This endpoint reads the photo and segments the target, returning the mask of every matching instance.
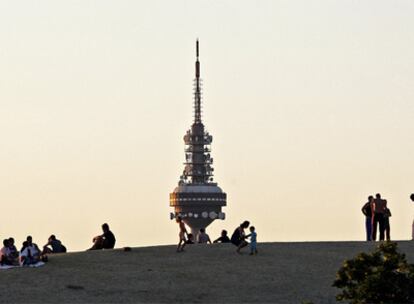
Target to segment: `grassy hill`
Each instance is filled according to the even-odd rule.
[[[247,249],[243,255],[236,254],[234,246],[227,244],[217,244],[209,246],[197,245],[187,246],[185,253],[175,253],[175,246],[135,248],[130,252],[119,250],[71,253],[52,256],[46,266],[39,268],[23,268],[0,271],[0,303],[118,303],[122,302],[181,303],[193,302],[198,303],[218,303],[241,302],[302,303],[302,301],[311,301],[315,303],[335,303],[335,296],[339,291],[331,286],[336,272],[344,260],[352,257],[359,252],[372,250],[376,245],[371,243],[359,242],[310,242],[306,243],[259,243],[259,256],[248,256]],[[399,242],[399,250],[407,254],[409,262],[414,263],[414,242]]]

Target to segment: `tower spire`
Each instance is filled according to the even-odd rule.
[[[201,87],[199,53],[199,42],[197,38],[196,45],[195,78],[194,81],[194,121],[191,126],[184,136],[185,150],[185,160],[183,172],[179,180],[178,185],[170,195],[170,206],[174,208],[174,212],[170,214],[171,219],[181,218],[190,228],[195,239],[201,228],[205,228],[215,220],[218,219],[225,220],[225,215],[222,211],[222,207],[226,206],[227,197],[225,192],[213,181],[213,159],[211,156],[211,145],[213,138],[205,129],[205,127],[201,120]]]
[[[199,42],[197,38],[196,43],[196,55],[195,74],[196,78],[195,79],[195,85],[194,100],[195,104],[194,111],[194,123],[196,124],[201,123],[201,85],[200,72],[199,51]]]

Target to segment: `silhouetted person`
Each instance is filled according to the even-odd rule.
[[[237,248],[236,252],[239,253],[240,253],[240,249],[247,246],[248,244],[245,239],[245,234],[244,229],[246,229],[248,228],[250,224],[249,221],[244,221],[240,226],[236,228],[232,235],[231,239],[231,243],[238,247]]]
[[[51,235],[48,240],[48,243],[44,245],[42,254],[48,254],[61,253],[65,253],[66,251],[66,247],[62,244],[60,240],[56,239],[56,237],[55,235]]]
[[[220,237],[213,241],[213,243],[230,243],[230,240],[228,236],[226,235],[228,234],[226,230],[222,230],[221,235]]]
[[[373,208],[374,198],[373,196],[369,196],[368,198],[368,202],[366,202],[362,208],[362,212],[365,216],[365,223],[366,235],[366,239],[367,241],[371,241],[372,239],[372,228],[373,222],[372,224]]]
[[[384,217],[385,211],[387,207],[387,201],[381,198],[381,197],[380,193],[376,194],[376,198],[374,199],[373,210],[373,225],[372,240],[376,241],[376,234],[378,226],[379,224],[379,238],[380,240],[384,240],[385,227],[385,221]]]
[[[412,229],[412,240],[414,240],[414,222],[413,220]],[[413,192],[410,196],[411,201],[414,202],[414,194]]]
[[[20,261],[21,265],[28,265],[35,264],[40,261],[40,251],[37,245],[32,242],[32,237],[28,235],[27,239],[23,244],[22,248],[20,252]]]
[[[386,208],[384,215],[384,222],[385,236],[387,241],[389,241],[391,240],[390,235],[390,223],[389,219],[392,215],[391,216],[391,212],[389,208]]]
[[[19,252],[16,247],[15,245],[15,241],[13,237],[11,237],[8,239],[9,243],[9,253],[10,257],[12,260],[14,265],[18,265]]]
[[[176,252],[183,252],[186,244],[186,240],[185,236],[188,235],[185,225],[185,224],[180,216],[179,215],[176,219],[176,221],[179,225],[179,241]]]
[[[3,242],[3,246],[0,250],[0,264],[3,265],[12,265],[12,262],[10,258],[9,245],[9,241],[8,239],[4,239]]]
[[[207,244],[207,243],[211,244],[212,243],[209,236],[205,231],[205,228],[201,228],[198,235],[198,243],[203,244]]]
[[[32,242],[32,236],[27,236],[27,238],[26,240],[28,245],[27,245],[28,247],[31,251],[32,255],[35,259],[39,259],[40,261],[41,253],[41,252],[37,244]]]
[[[187,235],[187,241],[186,239],[185,244],[194,244],[194,238],[193,233],[192,235],[191,233]]]
[[[246,238],[249,237],[250,237],[250,255],[253,255],[258,253],[257,248],[257,234],[255,230],[255,227],[251,226],[250,225],[249,231],[250,229],[250,234],[247,235]]]
[[[103,234],[95,237],[94,236],[93,241],[94,245],[90,248],[90,250],[111,249],[113,249],[115,245],[116,240],[114,234],[110,231],[109,226],[106,222],[102,226],[102,228]]]

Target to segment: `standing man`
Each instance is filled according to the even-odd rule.
[[[376,239],[376,235],[378,224],[379,226],[379,240],[382,241],[384,240],[385,230],[385,222],[384,215],[386,211],[387,205],[387,201],[381,198],[381,195],[377,192],[375,200],[374,198],[373,211],[373,215],[372,240],[375,241]]]
[[[365,203],[362,208],[362,212],[365,216],[366,239],[368,241],[372,241],[372,225],[373,227],[372,216],[373,216],[372,207],[374,202],[374,198],[373,196],[369,196],[368,198],[368,202]]]
[[[392,216],[389,208],[386,208],[384,215],[384,221],[385,233],[385,237],[387,241],[391,241],[390,232],[390,222],[389,218]]]
[[[412,229],[412,240],[414,240],[414,222],[413,220]],[[410,198],[414,203],[414,194],[413,192],[410,196]]]

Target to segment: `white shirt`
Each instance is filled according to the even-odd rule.
[[[39,255],[39,252],[33,244],[32,245],[25,248],[20,254],[21,256],[25,257],[29,256],[29,252],[30,250],[30,255],[33,256]]]
[[[211,240],[210,239],[208,235],[209,234],[203,233],[199,233],[198,238],[198,243],[209,243],[207,242]]]

